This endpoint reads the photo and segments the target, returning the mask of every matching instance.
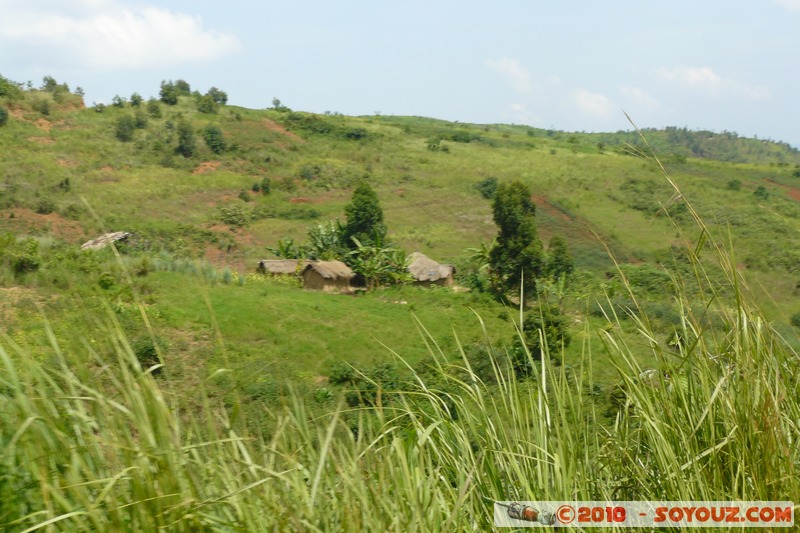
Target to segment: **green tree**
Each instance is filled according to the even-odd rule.
[[[0,106],[0,126],[4,126],[7,123],[9,114],[8,115],[8,111],[4,108]]]
[[[126,103],[126,100],[122,97],[118,95],[115,95],[112,99],[112,105],[119,108],[124,108]]]
[[[181,79],[175,80],[174,86],[180,97],[181,96],[191,96],[191,87],[189,83]]]
[[[552,279],[557,280],[562,277],[567,278],[574,270],[574,263],[565,239],[559,235],[554,235],[551,239],[548,248],[548,258],[546,267],[547,273]]]
[[[185,157],[191,157],[194,155],[196,148],[196,143],[192,126],[187,122],[183,121],[178,124],[177,132],[178,136],[178,145],[176,149],[176,152]]]
[[[43,91],[53,93],[57,91],[59,87],[58,83],[53,77],[48,75],[43,77],[43,82],[40,89]]]
[[[204,95],[206,96],[201,96],[197,99],[196,104],[197,110],[202,113],[211,114],[216,114],[218,109],[218,105],[210,95]]]
[[[212,87],[207,91],[206,95],[210,97],[214,102],[220,105],[226,105],[228,98],[227,93],[215,87]]]
[[[514,340],[514,348],[512,356],[512,364],[516,373],[521,376],[529,375],[532,370],[532,362],[541,360],[544,354],[548,353],[551,359],[559,359],[560,352],[571,344],[571,337],[568,331],[568,318],[560,312],[558,306],[552,305],[543,305],[538,309],[531,312],[523,319],[521,339],[518,335]],[[530,357],[522,345],[523,339]]]
[[[161,83],[159,95],[161,101],[168,105],[176,105],[178,102],[179,92],[175,85],[172,81],[162,81]]]
[[[356,240],[366,246],[376,243],[382,243],[387,233],[387,229],[384,223],[383,213],[377,195],[368,183],[362,182],[354,191],[351,201],[345,208],[346,221],[341,228],[341,242],[351,250],[357,249]]]
[[[22,91],[19,84],[8,79],[0,75],[0,97],[5,97],[11,100],[16,100],[22,98]]]
[[[495,244],[490,251],[490,268],[495,292],[502,298],[508,293],[519,294],[520,289],[525,297],[534,294],[536,286],[535,279],[543,273],[544,265],[542,244],[538,237],[535,216],[536,209],[527,186],[517,181],[509,183],[502,183],[498,185],[493,202],[493,219],[499,229]]]
[[[147,111],[148,115],[152,118],[156,118],[157,119],[162,117],[162,113],[161,108],[159,101],[154,98],[150,98],[147,103]]]
[[[115,131],[117,139],[123,142],[128,142],[132,140],[134,132],[136,128],[136,120],[131,115],[123,115],[116,120],[115,125]]]
[[[130,102],[133,107],[140,107],[143,102],[143,99],[141,95],[135,92],[131,95],[130,100]]]
[[[140,108],[136,110],[135,115],[135,127],[138,129],[146,129],[148,124],[148,118],[147,113],[142,109]]]
[[[217,125],[208,125],[203,131],[203,138],[206,144],[215,154],[219,154],[225,151],[226,145],[223,132]]]

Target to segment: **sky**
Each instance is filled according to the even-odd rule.
[[[161,81],[183,79],[202,93],[214,85],[228,93],[229,104],[258,109],[270,107],[274,97],[293,110],[352,115],[415,115],[469,123],[509,123],[571,131],[612,131],[632,129],[625,113],[640,127],[678,126],[777,140],[800,146],[800,0],[672,0],[668,1],[597,0],[437,0],[227,0],[0,0],[0,75],[39,86],[46,75],[84,90],[86,104],[109,103],[115,95],[157,96]]]

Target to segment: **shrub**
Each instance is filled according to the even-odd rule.
[[[98,279],[98,284],[102,289],[107,290],[113,288],[116,283],[115,277],[112,273],[108,272],[103,272]]]
[[[758,186],[753,193],[754,196],[762,200],[766,200],[769,198],[770,194],[768,190],[765,186]]]
[[[116,120],[115,125],[115,132],[117,139],[123,142],[128,142],[132,140],[134,132],[136,128],[136,120],[131,115],[123,115]]]
[[[205,95],[198,98],[196,105],[198,111],[202,113],[211,114],[216,114],[218,109],[218,105],[211,96]]]
[[[158,352],[163,343],[160,339],[153,340],[150,336],[137,339],[131,342],[131,348],[138,362],[144,370],[155,365],[160,363]],[[160,372],[160,369],[156,369],[153,373],[156,374]]]
[[[530,353],[530,358],[521,345],[519,337],[514,338],[515,348],[512,358],[512,364],[517,375],[526,376],[532,372],[531,361],[541,361],[544,354],[548,353],[550,357],[555,359],[564,348],[568,347],[571,342],[571,337],[568,331],[568,322],[566,317],[560,313],[559,307],[553,305],[543,305],[542,307],[529,313],[523,321],[522,329],[524,341]]]
[[[208,125],[203,131],[203,139],[210,150],[216,154],[220,154],[226,150],[226,145],[223,132],[217,125]]]
[[[55,204],[50,199],[46,198],[40,198],[37,203],[35,207],[35,212],[38,214],[42,214],[44,215],[52,213],[55,209]]]
[[[146,129],[148,124],[148,117],[146,112],[141,109],[137,109],[134,116],[134,125],[136,129]]]
[[[5,125],[7,123],[9,114],[8,115],[8,111],[4,108],[0,106],[0,127]]]
[[[737,179],[734,179],[729,181],[728,180],[727,187],[729,190],[737,191],[741,189],[742,185],[741,181]]]
[[[191,126],[188,122],[183,121],[178,124],[177,132],[178,134],[178,146],[175,148],[177,153],[187,158],[194,155],[196,148],[196,143],[193,130]]]
[[[227,94],[223,91],[215,87],[211,87],[205,95],[208,96],[217,104],[224,105],[227,103],[228,98]]]
[[[176,105],[178,102],[179,93],[172,81],[162,81],[159,94],[161,101],[168,105]]]
[[[154,98],[150,98],[147,103],[147,111],[148,115],[152,118],[156,118],[157,119],[162,117],[162,113],[161,108],[159,101]]]
[[[475,184],[474,186],[480,193],[485,199],[490,199],[494,198],[495,193],[497,189],[498,183],[498,179],[495,177],[489,177]]]
[[[236,227],[241,227],[246,225],[251,218],[241,205],[233,205],[226,207],[220,207],[220,218],[223,223]]]

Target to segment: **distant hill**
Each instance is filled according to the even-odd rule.
[[[800,165],[800,150],[785,142],[745,137],[726,131],[719,133],[707,130],[691,130],[687,128],[667,127],[663,129],[647,128],[640,130],[652,150],[660,157],[698,158],[737,163]],[[619,151],[624,153],[644,149],[645,143],[637,131],[624,131],[601,133],[572,132],[523,126],[463,124],[419,117],[384,116],[378,117],[381,121],[401,125],[408,132],[464,142],[487,142],[487,138],[473,130],[478,129],[497,129],[507,131],[525,131],[529,137],[565,140],[574,145],[593,144],[607,150]],[[465,130],[469,127],[472,133],[466,135]]]
[[[704,130],[690,130],[686,128],[669,127],[662,129],[643,129],[642,132],[651,148],[657,153],[700,158],[739,163],[778,164],[800,164],[800,150],[784,142],[744,137],[732,132],[725,131],[721,133]],[[628,144],[639,147],[645,145],[637,132],[618,132],[612,135],[604,134],[596,134],[600,141],[613,146],[619,146]]]

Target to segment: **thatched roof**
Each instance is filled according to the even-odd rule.
[[[296,273],[298,268],[298,264],[306,265],[310,262],[306,260],[287,260],[261,260],[258,264],[257,271],[276,275],[292,275]],[[301,271],[303,267],[301,266]]]
[[[344,280],[350,280],[355,276],[354,272],[344,263],[339,261],[314,261],[307,264],[303,271],[304,275],[307,271],[312,270],[325,279]]]
[[[440,279],[445,279],[451,277],[455,272],[455,266],[448,264],[441,264],[431,259],[419,252],[414,252],[408,256],[409,264],[407,269],[417,281],[427,281],[434,282]]]
[[[115,232],[111,233],[108,233],[84,243],[81,247],[81,249],[99,250],[111,243],[127,239],[132,234],[128,232]]]

